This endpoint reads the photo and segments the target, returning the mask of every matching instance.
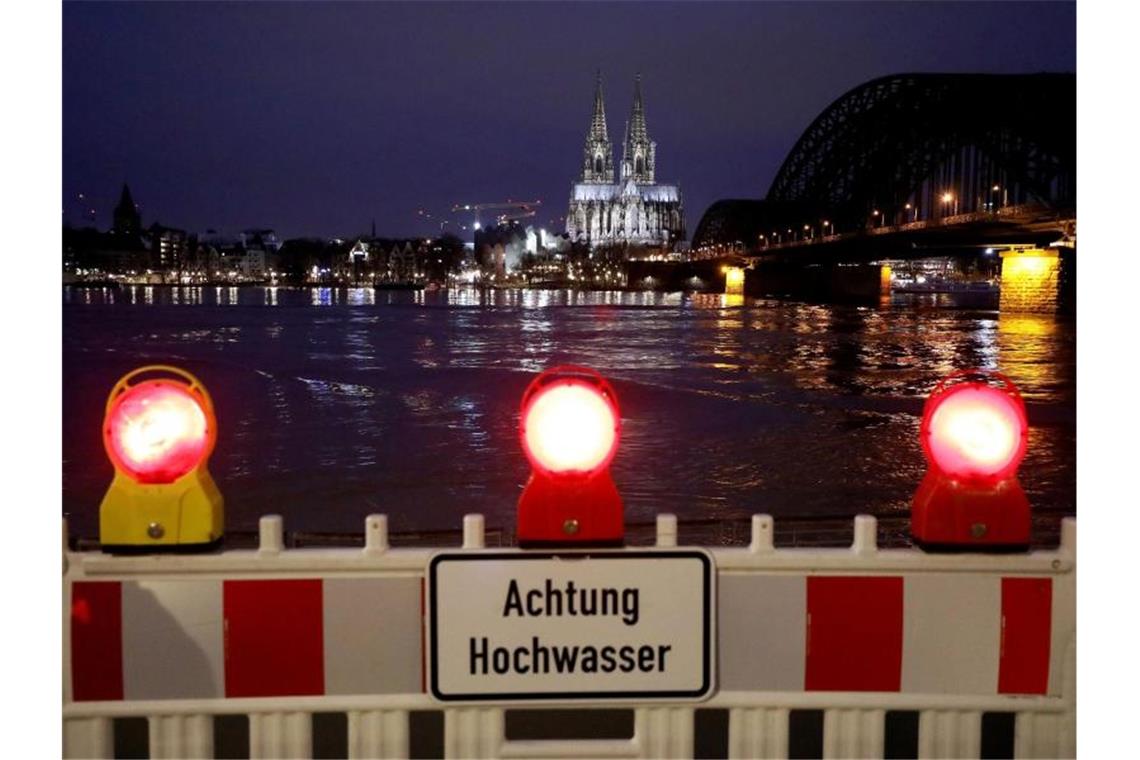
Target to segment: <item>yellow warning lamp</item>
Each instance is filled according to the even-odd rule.
[[[100,507],[100,542],[104,551],[115,553],[201,550],[217,547],[223,536],[223,498],[205,465],[216,443],[217,427],[212,402],[206,389],[196,377],[180,368],[153,364],[132,371],[118,381],[108,397],[103,427],[104,445],[116,473]]]

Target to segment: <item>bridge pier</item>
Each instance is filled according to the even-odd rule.
[[[1035,249],[1013,250],[1002,253],[1001,283],[999,309],[1003,312],[1052,313],[1068,310],[1072,305],[1075,277],[1072,249],[1065,249],[1064,253],[1057,249]]]
[[[728,266],[724,268],[725,276],[725,283],[724,294],[729,295],[740,296],[744,295],[745,290],[746,270],[742,267]]]

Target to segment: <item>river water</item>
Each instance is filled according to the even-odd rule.
[[[96,537],[98,503],[113,474],[100,442],[100,425],[106,395],[120,375],[145,363],[175,363],[200,376],[213,395],[221,431],[210,468],[225,495],[227,529],[252,531],[262,513],[283,514],[287,529],[311,532],[360,532],[367,513],[387,512],[393,532],[457,528],[464,513],[483,512],[490,528],[512,529],[515,505],[528,471],[516,431],[519,398],[535,372],[563,362],[593,366],[613,381],[621,405],[624,435],[612,469],[631,522],[651,521],[657,512],[674,512],[683,520],[736,520],[757,512],[794,516],[904,515],[925,467],[916,437],[924,397],[943,374],[962,367],[1001,369],[1019,385],[1029,407],[1030,447],[1020,478],[1039,514],[1075,514],[1076,452],[1076,326],[1068,319],[998,313],[992,300],[969,303],[946,295],[896,296],[875,306],[821,305],[726,296],[622,292],[516,291],[375,292],[370,289],[140,287],[63,289],[63,508],[75,536]]]

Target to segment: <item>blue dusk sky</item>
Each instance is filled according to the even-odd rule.
[[[782,161],[809,122],[842,93],[876,76],[911,71],[1019,73],[1076,70],[1075,3],[139,3],[67,3],[63,12],[63,220],[79,225],[93,206],[98,227],[107,227],[122,183],[128,181],[146,224],[156,221],[194,231],[273,227],[283,236],[349,236],[367,232],[374,218],[379,235],[438,235],[440,219],[468,222],[447,211],[454,204],[541,198],[537,224],[560,230],[590,119],[595,71],[603,72],[608,123],[617,163],[636,72],[642,73],[649,134],[658,144],[658,180],[681,184],[689,235],[707,206],[720,197],[763,197]]]

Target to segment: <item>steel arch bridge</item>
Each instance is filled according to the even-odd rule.
[[[764,201],[730,200],[715,202],[706,212],[694,234],[693,247],[738,241],[748,247],[765,237],[765,243],[809,235],[821,237],[878,226],[902,224],[1033,205],[1061,215],[1075,208],[1076,131],[1074,74],[991,75],[987,74],[902,74],[879,78],[858,86],[833,102],[806,129],[782,164]]]

